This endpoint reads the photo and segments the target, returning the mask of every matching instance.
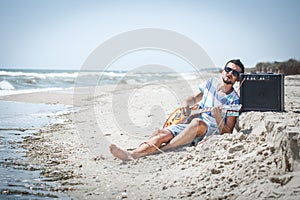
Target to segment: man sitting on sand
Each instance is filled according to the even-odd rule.
[[[191,122],[187,124],[182,124],[172,125],[154,132],[147,142],[142,143],[139,147],[131,151],[127,151],[120,148],[113,144],[110,145],[110,150],[114,157],[118,158],[125,161],[136,159],[157,152],[158,149],[165,150],[185,145],[209,135],[215,134],[232,133],[239,112],[231,114],[222,113],[221,105],[239,104],[239,96],[233,87],[236,82],[239,81],[239,74],[244,72],[244,66],[238,58],[227,62],[221,73],[221,81],[215,78],[211,78],[199,87],[200,92],[193,96],[188,97],[182,102],[181,109],[182,113],[186,116],[190,114],[192,106],[198,103],[201,108],[212,108],[211,112],[203,113],[191,120]]]

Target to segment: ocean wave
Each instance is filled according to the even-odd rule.
[[[21,77],[19,76],[33,77],[42,79],[51,78],[56,78],[54,77],[61,78],[65,77],[70,78],[75,78],[78,76],[78,72],[53,72],[45,73],[31,72],[13,71],[0,71],[0,76],[6,76]]]
[[[42,88],[40,89],[32,89],[16,90],[0,90],[0,96],[6,96],[20,94],[25,94],[39,92],[57,91],[61,91],[65,89],[61,88]],[[69,88],[70,90],[74,88]]]
[[[5,80],[4,80],[0,82],[0,90],[14,90],[15,89],[13,85],[9,82]]]
[[[81,87],[101,85],[120,84],[140,84],[152,82],[158,82],[166,80],[176,80],[180,81],[183,79],[188,80],[197,79],[201,76],[205,76],[205,72],[198,73],[194,72],[179,73],[175,72],[164,72],[150,71],[152,72],[142,71],[89,71],[67,70],[46,70],[18,69],[0,69],[0,87],[1,95],[9,95],[15,92],[11,91],[21,91],[20,93],[28,92],[26,90],[32,91],[38,89],[59,88]]]
[[[113,77],[123,77],[127,74],[126,73],[114,72],[110,71],[112,72],[100,72],[100,75],[103,75]]]

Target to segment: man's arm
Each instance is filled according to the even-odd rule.
[[[219,130],[222,133],[220,134],[227,133],[232,133],[236,122],[236,116],[231,116],[227,117],[226,122],[225,124],[224,121],[222,117],[222,110],[219,108],[215,108],[212,110],[212,114],[216,120]]]
[[[203,96],[203,93],[200,92],[198,93],[194,96],[187,97],[182,103],[181,108],[182,111],[185,116],[188,116],[190,113],[190,106],[192,106],[199,102],[199,100],[200,102]]]
[[[220,123],[221,123],[219,127],[219,129],[221,133],[221,134],[226,133],[232,133],[235,126],[236,121],[236,117],[234,116],[230,116],[229,118],[228,116],[225,124],[223,120],[222,119]],[[219,126],[219,123],[218,124]]]

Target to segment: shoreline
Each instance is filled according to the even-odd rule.
[[[154,130],[161,127],[164,120],[160,118],[167,115],[190,91],[185,91],[179,83],[167,82],[162,85],[143,85],[136,89],[134,85],[110,86],[99,87],[95,96],[87,96],[91,92],[84,90],[78,94],[74,107],[81,108],[70,114],[63,114],[59,116],[65,122],[59,125],[55,124],[41,128],[38,134],[26,139],[23,146],[29,151],[28,155],[32,163],[44,165],[44,176],[57,181],[63,185],[61,189],[73,198],[84,199],[112,198],[119,199],[155,199],[182,198],[186,199],[201,198],[222,198],[227,199],[262,198],[297,199],[300,195],[300,166],[299,162],[300,126],[300,75],[285,77],[285,112],[281,113],[273,112],[250,112],[244,113],[240,116],[239,125],[240,131],[229,135],[216,136],[211,137],[205,142],[194,147],[184,147],[125,163],[115,159],[109,154],[107,147],[110,143],[117,143],[120,147],[131,148],[140,144]],[[12,96],[0,99],[53,104],[69,104],[74,101],[72,94],[53,91]],[[116,124],[116,114],[125,109],[123,103],[115,100],[126,96],[133,108],[128,110],[128,115],[137,131],[144,131],[140,133],[127,133],[133,127],[124,123]],[[155,95],[153,91],[161,94],[166,92],[166,86],[186,92],[172,101],[168,100],[175,94]],[[194,80],[189,82],[196,91],[199,81]],[[148,109],[150,104],[157,105],[157,108]],[[112,110],[111,105],[114,101],[116,110]],[[160,108],[165,108],[163,113]]]
[[[1,162],[0,171],[1,171],[0,198],[30,198],[39,199],[48,197],[55,198],[70,199],[65,193],[59,192],[59,183],[53,182],[49,182],[46,177],[41,176],[41,166],[30,162],[26,155],[27,153],[25,146],[27,139],[31,139],[38,134],[40,128],[54,123],[58,124],[62,123],[61,119],[54,117],[60,114],[69,112],[67,106],[63,105],[56,105],[36,104],[24,102],[2,101],[0,103],[0,107],[2,112],[0,122],[1,153],[0,164]]]

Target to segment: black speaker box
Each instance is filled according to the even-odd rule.
[[[241,74],[240,79],[241,83],[240,96],[240,101],[242,105],[242,111],[284,111],[284,75],[280,74]]]

